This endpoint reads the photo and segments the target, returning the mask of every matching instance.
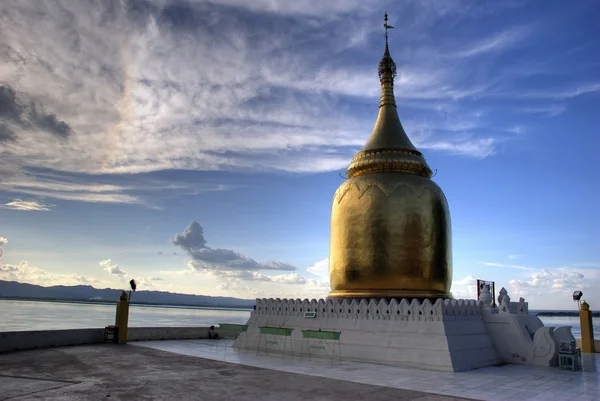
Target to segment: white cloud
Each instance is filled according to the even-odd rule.
[[[12,281],[25,282],[35,284],[51,284],[55,279],[42,270],[29,265],[25,260],[17,265],[11,264],[6,264],[0,265],[0,277],[5,280]]]
[[[191,275],[195,274],[198,272],[188,261],[187,266],[188,264],[188,269],[167,270],[163,270],[159,271],[160,274],[169,275],[178,275],[176,276]]]
[[[459,280],[453,279],[451,291],[454,298],[459,299],[477,299],[477,277],[471,274],[470,274]]]
[[[526,270],[530,271],[535,270],[535,268],[518,265],[514,265],[506,264],[491,262],[480,262],[484,265],[494,267],[500,267],[512,269],[522,270]]]
[[[203,228],[198,222],[193,221],[186,228],[183,233],[175,235],[172,243],[182,248],[190,257],[187,263],[188,269],[162,271],[161,273],[175,276],[180,276],[192,274],[216,281],[219,289],[229,295],[240,297],[252,297],[261,295],[271,297],[284,296],[314,296],[325,297],[329,291],[328,282],[309,279],[298,273],[268,274],[266,272],[283,271],[295,271],[295,267],[283,262],[258,262],[249,257],[229,249],[214,249],[207,246]]]
[[[589,263],[579,264],[575,263],[570,266],[550,268],[537,268],[522,266],[516,268],[522,272],[513,274],[500,280],[496,280],[496,296],[502,285],[506,288],[513,301],[523,296],[529,303],[530,309],[567,309],[573,306],[571,296],[575,290],[582,290],[588,301],[592,304],[600,304],[600,296],[593,289],[600,288],[600,270],[597,263]],[[474,298],[476,293],[475,282],[476,276],[470,275],[463,279],[453,282],[453,293],[456,297],[456,293]],[[502,264],[489,264],[496,267],[507,267]],[[511,265],[507,265],[510,270],[515,269]]]
[[[595,268],[600,270],[600,263],[596,262],[582,262],[578,263],[573,263],[571,266],[574,268]]]
[[[10,281],[14,281],[46,286],[53,285],[67,285],[90,284],[101,283],[98,279],[92,278],[84,275],[74,274],[53,274],[34,266],[31,266],[27,261],[23,261],[18,264],[6,264],[0,265],[0,279]]]
[[[483,158],[493,155],[495,152],[495,147],[497,140],[493,138],[482,138],[478,139],[457,139],[453,141],[436,141],[426,142],[420,146],[425,149],[443,150],[456,155],[465,155]]]
[[[113,263],[111,259],[106,259],[108,260],[103,260],[99,262],[99,265],[105,270],[109,273],[120,277],[123,278],[127,275],[127,272],[121,269],[117,264]]]
[[[164,282],[164,279],[160,277],[156,276],[143,276],[135,279],[138,289],[137,287],[138,290],[143,289],[157,289],[156,287],[158,286],[163,287],[162,283]]]
[[[554,100],[564,100],[573,98],[587,94],[600,92],[600,82],[588,81],[590,82],[562,84],[564,85],[559,88],[555,88],[535,90],[525,91],[519,97],[528,98],[552,99]]]
[[[118,185],[94,183],[92,178],[83,183],[74,182],[67,174],[54,174],[50,176],[30,173],[25,173],[23,169],[13,167],[6,179],[0,180],[0,191],[64,200],[98,203],[141,203],[140,199],[133,195],[122,193],[130,188]],[[47,210],[50,206],[44,205],[39,201],[23,201],[17,198],[12,208],[22,207],[20,210],[29,207],[27,202],[31,202],[32,210],[37,210],[34,202],[43,205],[38,210]]]
[[[291,274],[284,278],[280,276],[276,280],[262,281],[252,281],[228,278],[222,280],[218,287],[228,295],[238,297],[248,298],[255,297],[280,298],[313,298],[317,299],[326,297],[330,290],[329,284],[314,280],[308,280],[297,274]]]
[[[177,234],[173,240],[173,244],[180,247],[187,252],[191,259],[189,264],[192,268],[200,270],[212,270],[235,271],[276,270],[290,271],[297,270],[294,266],[281,262],[268,262],[260,263],[249,257],[232,250],[211,248],[206,246],[207,242],[205,238],[202,226],[197,221],[192,221],[186,228],[182,234]]]
[[[0,236],[0,245],[2,245],[8,243],[8,241],[6,237]],[[0,257],[1,259],[4,253],[4,249],[0,246]]]
[[[277,283],[288,284],[306,284],[307,282],[306,278],[297,273],[289,273],[291,274],[287,274],[277,275],[272,277],[272,281]]]
[[[172,3],[156,0],[151,7],[135,9],[123,2],[106,11],[105,4],[67,1],[52,3],[25,0],[0,4],[0,32],[4,45],[0,83],[15,93],[12,105],[19,115],[5,124],[6,138],[2,163],[14,164],[21,172],[31,167],[42,167],[64,172],[98,174],[142,173],[170,169],[222,170],[241,169],[320,172],[346,167],[355,147],[365,143],[375,117],[355,116],[346,106],[344,97],[370,102],[376,109],[378,89],[376,70],[377,58],[365,51],[367,42],[382,30],[376,7],[354,0],[280,2],[227,0],[219,5],[206,1]],[[472,74],[471,61],[448,61],[441,56],[447,46],[428,40],[424,30],[446,18],[474,18],[483,12],[476,5],[459,2],[408,2],[393,20],[398,21],[397,58],[403,60],[396,86],[399,100],[452,101],[484,95],[501,79],[491,80],[487,74]],[[63,178],[43,183],[31,179],[23,185],[17,178],[6,182],[0,189],[34,196],[47,196],[62,200],[114,203],[143,203],[143,199],[125,188],[95,183],[93,176],[88,185],[69,183]],[[464,156],[486,157],[494,154],[499,139],[485,134],[486,121],[481,121],[480,134],[449,136],[434,132],[419,144],[424,148]],[[504,51],[517,43],[522,31],[515,29],[478,42],[478,38],[460,41],[465,56]],[[48,126],[22,124],[32,103],[62,136],[49,134]],[[342,50],[350,51],[356,60],[367,57],[373,61],[369,66],[346,64]],[[444,126],[444,114],[429,106],[427,119]],[[260,24],[248,14],[247,10],[260,13]],[[400,38],[407,38],[409,45],[400,45]]]
[[[254,272],[241,270],[213,270],[209,269],[199,270],[196,269],[197,272],[208,275],[229,280],[230,281],[235,281],[239,280],[248,281],[260,282],[261,281],[268,282],[272,281],[272,277],[258,272]]]
[[[71,275],[62,276],[60,277],[64,277],[68,279],[72,279],[75,283],[80,284],[88,284],[88,285],[101,283],[99,279],[93,278],[83,275],[73,274],[69,274]]]
[[[161,271],[161,274],[168,275],[174,279],[184,276],[193,276],[185,280],[191,282],[198,279],[203,283],[214,283],[215,287],[222,293],[218,294],[243,298],[262,297],[281,297],[296,298],[300,297],[319,298],[326,297],[330,290],[328,281],[310,279],[298,273],[268,274],[256,271],[217,269],[199,269],[190,262],[188,262],[189,269]]]
[[[37,200],[26,200],[16,199],[6,203],[1,207],[8,209],[23,211],[49,211],[51,206],[52,205],[47,205]]]
[[[543,114],[552,117],[557,116],[561,114],[566,110],[566,106],[561,104],[552,104],[550,105],[546,105],[526,107],[521,109],[522,113],[523,112],[534,114]]]
[[[578,290],[597,287],[600,283],[600,274],[597,270],[581,269],[577,269],[569,267],[554,269],[541,269],[529,275],[528,279],[515,279],[508,281],[513,291],[518,294],[535,295],[549,295],[552,293],[561,293],[567,295],[572,294],[573,291]]]
[[[299,274],[295,273],[276,275],[272,276],[256,272],[237,270],[207,270],[200,271],[202,273],[231,281],[237,281],[239,280],[251,282],[265,282],[286,284],[290,284],[294,285],[299,284],[305,284],[309,281]]]
[[[235,296],[246,297],[261,297],[262,292],[257,289],[244,284],[238,280],[232,280],[221,283],[218,288],[231,294],[235,294]]]
[[[215,182],[191,183],[178,183],[140,178],[119,179],[119,185],[112,183],[106,183],[107,179],[115,182],[114,176],[96,176],[84,178],[77,178],[72,174],[64,173],[40,173],[26,172],[22,169],[14,167],[4,168],[0,163],[0,175],[4,174],[7,177],[0,181],[0,191],[37,196],[43,198],[94,203],[140,204],[152,207],[146,198],[158,199],[171,197],[174,192],[180,195],[193,195],[205,192],[225,191],[244,186],[242,185],[232,185]],[[41,210],[54,206],[44,204],[39,200],[25,201],[18,199],[11,203],[7,208],[30,208],[34,210]],[[33,205],[26,202],[36,202],[40,207]]]
[[[470,45],[468,48],[458,52],[453,56],[458,57],[471,57],[483,55],[486,55],[492,52],[498,52],[507,48],[512,47],[520,41],[524,39],[530,31],[530,27],[526,26],[519,27],[515,27],[496,33],[489,37],[483,39]]]
[[[310,266],[306,269],[309,273],[313,274],[321,280],[325,282],[329,282],[329,258],[326,258]]]
[[[298,14],[304,16],[306,15],[324,18],[335,18],[339,15],[359,11],[366,11],[373,8],[374,4],[366,5],[362,0],[333,0],[325,2],[316,2],[312,0],[299,0],[292,2],[284,1],[258,0],[250,2],[243,0],[221,0],[219,4],[247,8],[251,10],[265,12],[281,14],[289,14],[293,15]],[[209,0],[193,0],[194,2],[203,3],[209,3]],[[373,4],[384,3],[380,0],[374,0]]]

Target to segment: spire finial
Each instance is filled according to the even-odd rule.
[[[384,74],[387,72],[391,73],[391,81],[396,75],[396,66],[390,54],[388,44],[388,29],[393,29],[394,27],[388,24],[388,16],[387,11],[384,15],[384,24],[383,24],[385,31],[385,49],[383,57],[379,65],[379,72],[380,80],[384,78]]]
[[[385,39],[386,43],[386,49],[388,46],[388,29],[393,29],[394,27],[388,24],[388,16],[387,12],[385,12],[384,17]]]

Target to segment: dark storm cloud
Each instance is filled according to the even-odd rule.
[[[182,234],[177,234],[172,243],[185,250],[192,259],[193,268],[200,269],[233,270],[276,270],[293,271],[297,268],[288,264],[280,262],[273,262],[259,263],[253,259],[232,250],[211,248],[206,246],[206,238],[205,240],[202,226],[197,222],[193,221],[186,228]]]
[[[23,113],[23,108],[19,104],[17,100],[16,93],[13,89],[7,86],[0,85],[0,118],[16,122],[21,122],[21,116]]]
[[[16,140],[16,136],[12,130],[5,125],[4,124],[0,124],[0,142],[11,142]]]
[[[26,129],[41,130],[62,138],[67,138],[71,133],[71,128],[66,122],[62,121],[54,114],[50,113],[46,113],[42,107],[34,102],[27,104],[23,104],[19,101],[16,91],[7,85],[0,85],[0,123],[5,122],[9,122]],[[4,124],[0,125],[0,141],[4,138],[14,139],[16,134]]]
[[[65,138],[69,136],[71,132],[71,128],[64,121],[60,121],[54,114],[46,114],[42,111],[37,109],[39,108],[33,103],[30,108],[30,118],[33,124],[39,128],[43,130],[51,133],[58,136]]]

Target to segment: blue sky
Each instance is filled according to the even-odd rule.
[[[383,51],[383,11],[390,13],[390,51],[399,68],[395,88],[399,115],[412,141],[425,155],[449,201],[453,230],[454,278],[452,291],[456,297],[474,297],[474,279],[494,280],[514,298],[525,297],[533,309],[574,307],[569,294],[580,288],[593,307],[600,299],[592,290],[600,285],[600,211],[599,159],[600,41],[596,30],[599,2],[414,0],[392,1],[274,1],[268,0],[87,2],[10,0],[0,3],[0,140],[0,278],[46,285],[83,283],[101,287],[123,287],[132,276],[145,288],[191,293],[245,297],[323,297],[328,291],[329,214],[333,195],[350,160],[367,140],[377,115],[379,88],[377,65]]]

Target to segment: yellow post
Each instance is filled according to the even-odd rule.
[[[581,339],[581,351],[585,353],[595,353],[595,348],[594,335],[592,317],[592,311],[590,311],[589,306],[584,300],[581,305],[580,312]]]
[[[116,316],[116,320],[115,324],[118,328],[118,344],[125,344],[127,341],[128,321],[129,307],[129,303],[127,295],[125,292],[122,292],[120,299],[117,303]]]

